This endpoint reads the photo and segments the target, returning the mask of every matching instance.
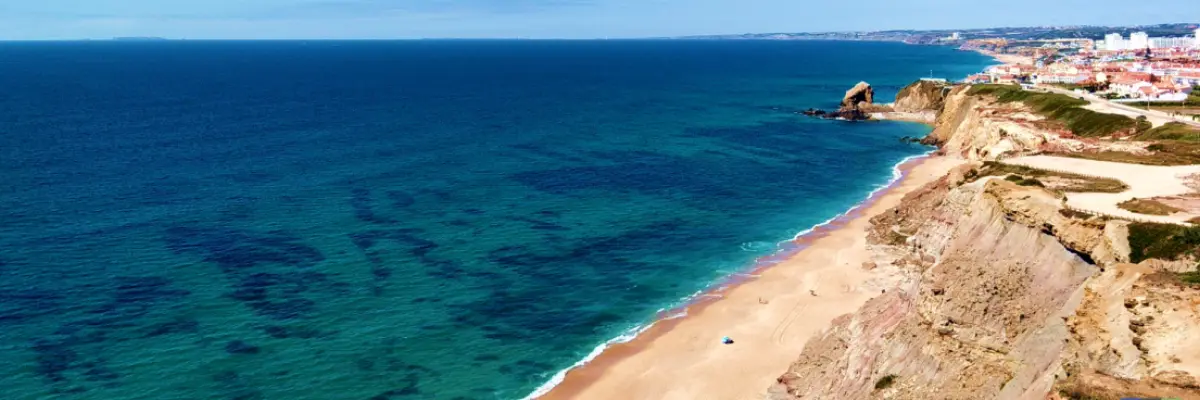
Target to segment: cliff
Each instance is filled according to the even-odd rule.
[[[943,106],[934,124],[935,130],[926,138],[925,143],[938,145],[945,154],[973,160],[995,160],[1004,156],[1048,152],[1116,151],[1145,153],[1145,143],[1100,141],[1077,137],[1060,123],[1049,120],[1020,102],[1003,103],[988,95],[971,94],[971,86],[958,86],[948,91],[943,101]]]
[[[946,84],[930,81],[920,80],[901,89],[896,96],[896,100],[892,106],[897,112],[925,112],[929,111],[938,112],[943,108],[946,94],[952,88]]]
[[[771,399],[1009,399],[1105,398],[1166,396],[1200,399],[1200,290],[1163,270],[1169,263],[1152,259],[1131,265],[1130,222],[1087,216],[1064,209],[1061,194],[1036,185],[1023,186],[998,176],[985,176],[979,162],[962,167],[906,197],[900,206],[873,218],[868,240],[875,259],[872,267],[895,269],[899,283],[855,312],[838,318],[831,329],[810,340],[799,357],[770,390]],[[978,161],[1054,148],[1070,152],[1110,145],[1071,137],[1019,103],[1003,104],[960,87],[947,92],[930,141],[939,144],[945,154]],[[904,108],[936,104],[936,97],[918,96]]]

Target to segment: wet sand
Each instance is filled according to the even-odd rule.
[[[901,166],[904,176],[889,188],[879,192],[855,211],[799,239],[801,249],[782,262],[754,271],[756,277],[714,292],[707,300],[688,306],[686,317],[661,321],[630,342],[612,346],[590,363],[567,373],[564,381],[541,399],[585,399],[722,400],[764,399],[767,390],[798,356],[808,339],[828,328],[833,318],[855,311],[871,298],[892,286],[894,269],[884,268],[868,271],[861,266],[871,258],[866,248],[866,234],[870,218],[897,205],[904,195],[940,177],[964,161],[945,157],[926,157],[913,160]],[[720,342],[721,336],[730,336],[736,343],[727,346]]]

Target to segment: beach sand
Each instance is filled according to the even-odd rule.
[[[717,294],[722,297],[689,306],[686,317],[661,321],[630,342],[610,347],[590,363],[568,372],[563,382],[540,399],[573,399],[736,400],[765,398],[767,390],[799,355],[808,339],[828,328],[834,318],[854,311],[890,285],[888,267],[867,272],[861,265],[870,259],[866,246],[866,234],[870,218],[897,205],[905,194],[940,177],[964,161],[945,157],[926,157],[913,160],[901,166],[904,176],[889,188],[879,192],[856,211],[797,240],[802,249],[781,263],[755,271],[758,277],[733,285]],[[721,343],[722,336],[730,336],[736,343],[727,346]]]
[[[1003,54],[985,50],[975,50],[978,52],[993,58],[999,62],[1007,65],[1011,64],[1022,65],[1033,65],[1034,61],[1032,57],[1012,54]]]

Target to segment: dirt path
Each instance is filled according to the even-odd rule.
[[[1048,156],[1029,156],[1005,159],[1005,163],[1030,167],[1120,180],[1131,188],[1127,191],[1119,193],[1067,193],[1067,204],[1075,208],[1122,217],[1169,223],[1182,223],[1194,216],[1186,213],[1178,213],[1166,216],[1157,216],[1133,213],[1119,208],[1116,204],[1135,198],[1146,198],[1181,195],[1194,192],[1186,184],[1185,176],[1200,173],[1200,165],[1184,166],[1151,166]]]

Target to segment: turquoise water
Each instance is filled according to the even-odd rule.
[[[887,43],[666,41],[420,41],[412,42],[304,42],[0,43],[0,176],[0,383],[9,399],[520,399],[603,343],[653,319],[656,313],[778,249],[777,243],[846,210],[889,179],[897,161],[930,150],[898,139],[927,133],[928,127],[903,123],[851,123],[809,119],[793,113],[808,107],[834,107],[844,91],[859,80],[871,81],[884,99],[917,76],[963,77],[990,62],[976,53]]]

